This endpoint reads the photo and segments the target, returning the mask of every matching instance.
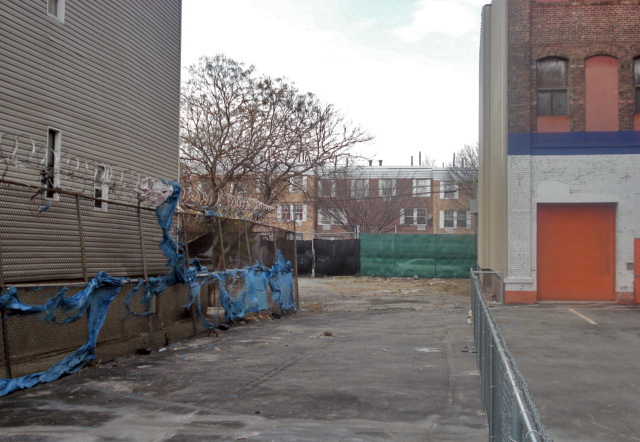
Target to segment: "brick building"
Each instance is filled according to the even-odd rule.
[[[627,302],[640,301],[634,294],[634,262],[640,262],[634,255],[634,239],[640,237],[637,221],[640,211],[640,80],[640,3],[636,1],[495,0],[483,9],[480,64],[479,264],[483,268],[505,271],[505,302],[535,302],[539,300],[593,300]]]
[[[278,223],[296,221],[296,229],[302,239],[320,238],[325,239],[353,238],[357,225],[361,231],[368,232],[373,230],[362,224],[368,222],[374,227],[384,222],[386,227],[382,233],[445,234],[475,234],[475,226],[469,209],[472,183],[463,183],[453,179],[448,169],[418,166],[378,167],[372,166],[352,169],[347,173],[312,175],[295,178],[276,204]],[[338,221],[344,218],[353,219],[353,224]]]

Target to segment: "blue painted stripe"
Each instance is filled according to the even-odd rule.
[[[619,131],[617,132],[580,132],[558,133],[510,133],[508,139],[508,155],[605,155],[640,154],[640,131]]]

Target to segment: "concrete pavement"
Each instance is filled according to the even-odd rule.
[[[640,311],[639,307],[600,303],[542,303],[528,306],[497,306],[491,309],[501,328],[507,344],[527,382],[542,419],[555,442],[595,442],[640,441],[640,428],[637,415],[640,408],[640,370],[637,365],[640,358]]]
[[[488,432],[485,417],[480,408],[480,386],[475,357],[471,327],[467,322],[468,297],[443,294],[425,295],[418,289],[405,293],[389,290],[344,296],[320,280],[301,280],[301,298],[313,299],[314,309],[273,321],[262,320],[232,327],[218,338],[203,336],[148,355],[122,358],[45,385],[0,398],[0,441],[72,440],[77,441],[393,441],[486,441]],[[329,296],[334,314],[322,309],[322,299]],[[346,282],[357,293],[357,278]]]

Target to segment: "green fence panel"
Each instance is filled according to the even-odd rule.
[[[414,235],[404,234],[362,234],[360,238],[361,274],[365,276],[407,276],[457,278],[469,278],[469,268],[476,267],[477,259],[477,235],[441,235],[419,234]]]

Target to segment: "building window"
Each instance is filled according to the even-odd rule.
[[[326,198],[335,197],[335,180],[323,179],[319,181],[319,187],[318,192],[320,197]]]
[[[455,227],[455,212],[453,211],[445,211],[444,214],[444,227],[451,227],[451,228]]]
[[[441,186],[440,193],[440,199],[458,199],[458,187],[457,183],[453,182],[448,182],[444,181],[439,185]]]
[[[430,184],[430,179],[413,179],[412,194],[415,197],[430,197],[430,191],[431,193]]]
[[[291,205],[286,204],[284,205],[278,205],[278,215],[279,221],[290,221],[292,220],[291,209]]]
[[[407,225],[411,225],[414,224],[414,218],[413,214],[414,210],[413,208],[404,208],[402,212],[402,215],[401,224]]]
[[[295,176],[291,178],[290,183],[290,187],[289,189],[290,193],[303,193],[307,188],[307,177],[305,176]]]
[[[352,198],[356,198],[361,199],[368,197],[369,185],[369,181],[364,179],[357,179],[351,181],[351,194]]]
[[[318,224],[325,226],[337,225],[341,225],[346,223],[346,217],[343,210],[332,208],[321,208],[318,212]]]
[[[640,115],[640,56],[634,60],[634,73],[635,95],[635,113]]]
[[[47,199],[58,199],[59,195],[52,190],[60,186],[60,163],[61,141],[61,131],[49,127],[48,131],[46,153],[44,168],[41,172],[41,181],[46,190],[45,194]]]
[[[98,198],[104,200],[108,200],[108,193],[109,189],[108,185],[109,177],[109,170],[108,166],[102,165],[98,165],[95,167],[94,180],[94,198]],[[107,203],[103,201],[94,200],[94,207],[101,210],[106,211],[107,209]]]
[[[470,227],[470,212],[466,211],[440,211],[440,228],[455,228],[466,229]]]
[[[392,179],[381,179],[378,181],[379,187],[379,196],[388,199],[396,195],[396,180]]]
[[[295,221],[303,222],[307,220],[307,209],[306,205],[300,204],[281,204],[277,206],[278,217],[278,221],[288,222]]]
[[[293,206],[294,212],[294,216],[296,221],[305,221],[306,219],[306,206],[300,204],[296,204]]]
[[[53,17],[59,21],[64,23],[65,4],[65,0],[47,0],[47,12],[49,16]]]
[[[568,60],[557,57],[550,57],[537,61],[537,85],[538,93],[537,97],[538,109],[538,116],[568,116],[567,90],[568,86]]]
[[[426,225],[427,223],[427,210],[424,208],[417,208],[416,211],[416,224],[421,225]]]
[[[458,228],[467,228],[467,212],[465,211],[458,211],[457,213],[456,226]]]

